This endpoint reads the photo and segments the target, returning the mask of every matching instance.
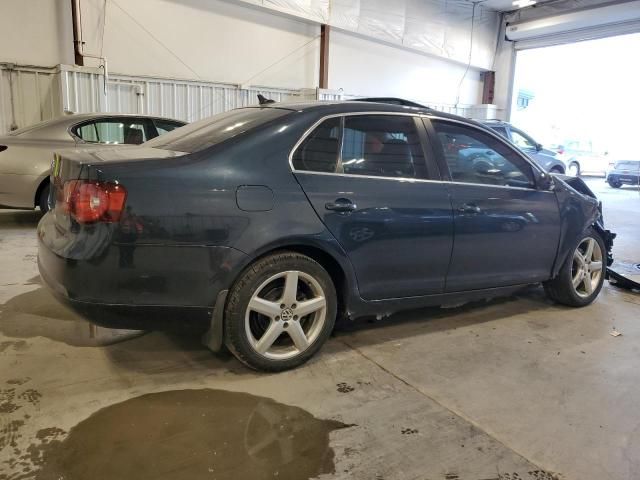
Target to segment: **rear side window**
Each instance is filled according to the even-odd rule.
[[[529,164],[511,148],[488,134],[472,127],[436,121],[431,121],[440,141],[449,171],[453,181],[463,183],[534,188],[533,171]]]
[[[176,122],[168,121],[164,120],[154,119],[153,122],[156,128],[158,135],[163,135],[183,126],[184,124]]]
[[[308,135],[295,151],[292,157],[293,166],[296,170],[357,175],[405,178],[426,178],[426,165],[414,118],[410,116],[388,115],[352,115],[339,118],[327,119]],[[341,121],[345,123],[341,130]]]
[[[310,133],[298,147],[295,151],[292,158],[293,167],[297,170],[330,173],[335,173],[337,169],[339,149],[340,127],[340,117],[335,117],[324,121]]]
[[[414,118],[410,116],[398,115],[358,115],[345,117],[344,133],[341,160],[342,171],[346,174],[407,178],[426,178],[426,166]]]
[[[277,108],[241,108],[220,114],[192,123],[149,141],[147,146],[188,153],[194,153],[205,149],[291,113],[291,111]]]
[[[131,119],[105,119],[87,122],[73,128],[73,133],[84,141],[90,143],[113,144],[125,144],[138,145],[148,140],[147,128],[145,120],[133,118]]]

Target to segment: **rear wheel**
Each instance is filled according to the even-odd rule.
[[[48,212],[49,208],[49,204],[48,202],[50,190],[50,185],[47,181],[47,183],[40,191],[38,198],[38,203],[37,205],[40,209],[43,214]]]
[[[245,270],[231,290],[225,311],[225,339],[227,345],[236,357],[251,368],[268,371],[280,371],[297,367],[305,362],[318,351],[329,336],[335,323],[337,304],[335,289],[330,276],[322,266],[309,257],[293,252],[283,252],[260,259]]]
[[[611,179],[607,180],[608,184],[613,188],[621,188],[622,184],[619,180],[616,180]]]
[[[550,173],[560,174],[564,174],[565,173],[563,169],[560,167],[556,166],[550,169]]]
[[[552,300],[565,305],[577,307],[585,306],[593,302],[601,290],[604,280],[606,248],[602,239],[596,231],[590,228],[578,243],[573,252],[566,260],[557,277],[544,284],[545,291]]]

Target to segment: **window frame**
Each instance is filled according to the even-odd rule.
[[[528,156],[517,147],[508,139],[488,127],[479,127],[470,123],[454,119],[433,115],[435,116],[424,116],[423,121],[430,139],[430,144],[433,146],[442,176],[443,181],[451,184],[477,186],[492,188],[501,188],[530,191],[538,191],[552,193],[552,191],[541,188],[538,183],[538,177],[545,174],[544,170],[527,157]],[[513,153],[532,169],[534,187],[521,187],[505,185],[494,185],[483,183],[459,182],[452,179],[444,153],[444,149],[442,143],[439,139],[432,121],[456,125],[464,127],[492,137]]]
[[[90,124],[94,124],[101,122],[109,122],[114,123],[119,122],[134,121],[143,125],[145,135],[147,136],[147,141],[158,136],[155,126],[152,118],[136,116],[117,116],[106,116],[87,119],[69,126],[67,130],[76,143],[81,143],[93,145],[103,145],[107,146],[122,145],[133,145],[124,143],[114,144],[99,142],[87,141],[78,135],[77,130]],[[152,132],[156,136],[151,136]]]
[[[354,178],[363,178],[409,182],[441,182],[440,171],[436,157],[436,153],[432,146],[423,121],[425,115],[413,113],[376,111],[356,111],[332,114],[323,116],[316,121],[307,129],[290,150],[288,159],[290,169],[294,173],[317,175],[336,175]],[[350,116],[367,116],[365,115],[386,116],[403,116],[412,118],[418,137],[423,158],[425,165],[426,177],[395,177],[353,174],[340,172],[319,172],[307,170],[297,170],[293,164],[293,157],[295,152],[311,133],[326,120],[336,117],[340,118],[339,144],[337,164],[337,170],[342,169],[342,154],[344,137],[345,119]]]

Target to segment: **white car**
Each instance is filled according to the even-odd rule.
[[[38,206],[45,213],[48,208],[49,184],[49,173],[54,151],[71,148],[89,149],[120,145],[137,145],[182,126],[186,123],[178,120],[140,115],[112,114],[99,114],[94,113],[72,115],[61,117],[16,130],[4,136],[0,136],[0,208],[33,209]]]

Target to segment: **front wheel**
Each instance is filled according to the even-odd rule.
[[[605,268],[606,248],[601,236],[591,227],[582,237],[573,251],[568,257],[561,269],[557,277],[544,283],[545,291],[550,298],[558,303],[575,307],[581,307],[592,303],[598,295],[603,285]]]
[[[322,266],[309,257],[293,252],[283,252],[268,256],[255,262],[242,273],[231,290],[225,310],[225,342],[236,357],[251,368],[267,371],[280,371],[294,368],[304,363],[318,351],[329,336],[335,324],[337,305],[335,288],[330,276]]]

